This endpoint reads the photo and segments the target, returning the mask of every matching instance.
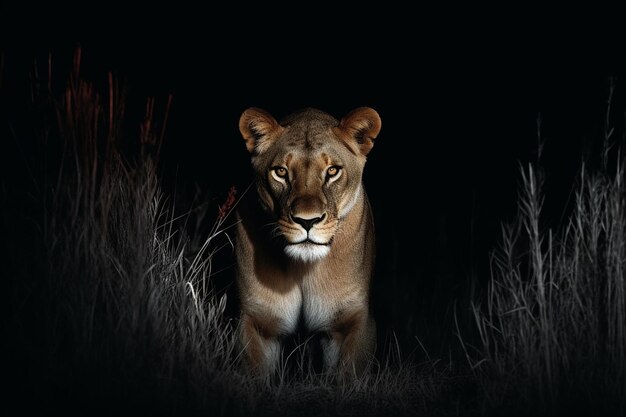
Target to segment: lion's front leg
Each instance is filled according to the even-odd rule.
[[[324,354],[324,361],[326,368],[337,369],[340,374],[346,376],[359,376],[369,369],[375,350],[375,323],[370,313],[366,309],[347,313],[340,313],[333,322],[326,338],[321,341]]]
[[[281,345],[278,336],[277,327],[275,321],[268,317],[258,314],[253,314],[242,312],[239,334],[239,340],[242,347],[247,367],[257,375],[268,376],[274,372],[279,362],[280,358]]]

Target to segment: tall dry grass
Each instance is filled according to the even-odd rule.
[[[42,333],[32,353],[41,364],[31,370],[33,395],[42,397],[41,410],[93,414],[123,411],[176,411],[187,407],[219,407],[220,391],[239,387],[230,377],[235,361],[233,325],[223,319],[226,297],[214,294],[210,283],[211,267],[210,249],[215,247],[214,241],[224,233],[222,227],[228,213],[222,213],[199,251],[189,257],[189,240],[184,233],[184,218],[175,217],[172,203],[159,187],[157,164],[170,103],[166,101],[163,118],[156,118],[154,99],[147,100],[145,116],[137,129],[137,142],[129,142],[125,122],[125,94],[123,86],[109,74],[107,94],[101,96],[94,86],[80,77],[80,53],[78,49],[67,87],[60,97],[45,96],[46,113],[50,119],[41,134],[45,153],[41,190],[41,232],[43,259],[40,276],[32,280],[34,294],[30,308],[39,311],[34,323]]]
[[[482,385],[487,409],[522,415],[623,415],[626,411],[626,289],[624,280],[626,269],[626,194],[623,155],[612,145],[611,130],[606,127],[599,167],[593,170],[582,162],[573,194],[573,207],[564,217],[562,226],[552,227],[544,218],[543,173],[539,162],[520,167],[521,181],[518,216],[515,221],[502,227],[501,246],[491,257],[491,279],[483,303],[475,302],[473,310],[480,336],[482,361],[476,367],[477,376]]]

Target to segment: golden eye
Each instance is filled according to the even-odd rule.
[[[327,176],[329,177],[333,177],[338,174],[340,167],[336,166],[332,166],[327,169]]]
[[[278,177],[283,178],[287,176],[287,169],[283,167],[276,167],[275,166],[274,171]]]

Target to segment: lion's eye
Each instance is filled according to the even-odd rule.
[[[327,175],[329,178],[332,177],[336,176],[339,173],[340,167],[336,166],[332,166],[327,169]]]
[[[287,169],[283,167],[275,167],[274,170],[275,173],[278,177],[283,178],[287,176]]]

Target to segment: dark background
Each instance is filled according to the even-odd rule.
[[[406,9],[363,4],[340,11],[333,4],[301,3],[298,9],[232,4],[222,6],[176,3],[161,6],[114,3],[38,4],[4,2],[1,19],[5,92],[20,97],[8,113],[17,115],[27,101],[26,91],[35,58],[41,64],[51,53],[55,78],[63,85],[76,46],[82,47],[83,75],[104,89],[108,70],[128,84],[129,117],[141,118],[146,97],[153,96],[162,109],[170,93],[174,97],[161,161],[164,186],[185,196],[200,188],[213,205],[223,201],[231,184],[242,190],[249,184],[248,155],[237,128],[240,113],[249,106],[263,107],[279,119],[302,107],[317,107],[339,118],[357,106],[371,106],[380,113],[383,127],[366,166],[365,181],[377,218],[378,268],[374,296],[382,327],[405,333],[409,340],[419,329],[417,322],[437,316],[456,298],[470,291],[470,279],[486,283],[489,251],[497,245],[500,223],[514,218],[519,181],[519,164],[537,160],[537,121],[540,116],[545,147],[541,163],[546,172],[546,223],[559,225],[580,161],[601,143],[611,76],[616,81],[613,119],[624,122],[624,44],[614,11],[563,10],[553,15],[544,10],[456,10]],[[228,282],[230,261],[226,255],[223,280]],[[618,126],[614,137],[620,138],[624,130]]]

